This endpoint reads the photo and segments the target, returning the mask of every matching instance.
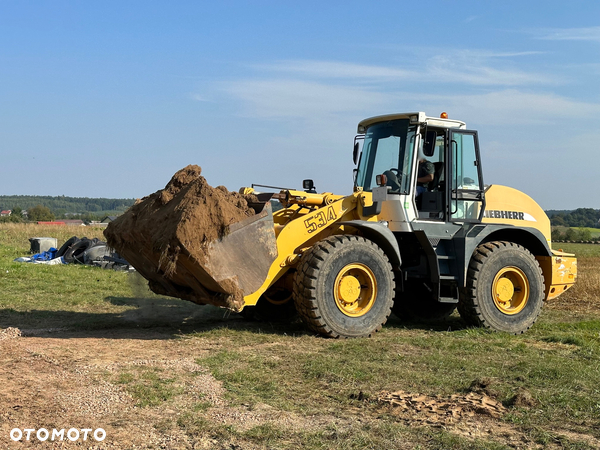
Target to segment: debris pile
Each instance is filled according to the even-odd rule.
[[[414,420],[420,420],[432,423],[450,423],[463,418],[472,417],[476,414],[489,416],[493,418],[500,418],[507,410],[501,403],[485,395],[472,392],[465,395],[455,394],[445,398],[440,396],[428,396],[421,394],[413,394],[402,391],[397,391],[392,393],[384,392],[379,395],[378,401],[398,409],[400,414],[406,413]]]
[[[96,238],[90,239],[86,237],[81,238],[74,236],[69,239],[58,249],[52,247],[48,250],[33,255],[29,257],[21,257],[14,260],[17,262],[27,262],[52,265],[57,264],[83,264],[96,266],[107,269],[124,270],[130,270],[129,263],[113,250],[107,246],[107,243]]]
[[[0,341],[8,339],[14,339],[20,337],[21,337],[22,334],[20,329],[13,327],[9,327],[4,329],[0,329]]]

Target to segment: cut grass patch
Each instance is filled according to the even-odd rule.
[[[178,378],[166,378],[161,376],[162,370],[153,367],[152,369],[146,369],[135,372],[125,372],[120,374],[115,381],[116,384],[122,385],[127,392],[137,401],[136,406],[140,407],[157,406],[168,401],[174,397],[183,393],[183,387],[177,384]]]

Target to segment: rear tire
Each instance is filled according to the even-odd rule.
[[[514,243],[501,241],[495,241],[480,245],[474,252],[469,265],[466,289],[462,290],[458,308],[461,317],[470,325],[480,326],[513,334],[521,334],[531,327],[539,317],[543,304],[545,290],[541,269],[535,257],[523,247]]]
[[[299,315],[309,328],[322,335],[334,338],[349,338],[370,336],[382,328],[390,315],[394,294],[394,277],[391,265],[386,255],[375,243],[360,236],[337,235],[329,237],[317,243],[304,254],[298,266],[294,286],[294,301]]]
[[[397,293],[392,311],[396,316],[402,320],[424,322],[428,323],[442,321],[448,318],[456,308],[456,304],[439,302],[432,298],[432,293],[424,282],[413,281],[405,283],[405,290],[401,293]]]

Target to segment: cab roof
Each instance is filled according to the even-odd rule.
[[[432,126],[444,128],[453,128],[466,129],[466,123],[461,121],[450,119],[444,119],[436,117],[429,117],[423,112],[413,112],[411,113],[400,113],[376,116],[362,120],[358,125],[357,132],[363,134],[364,134],[369,126],[381,122],[400,119],[409,119],[411,123],[418,124],[426,124]]]

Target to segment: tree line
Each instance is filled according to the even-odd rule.
[[[82,214],[88,212],[94,213],[110,211],[115,212],[123,212],[135,203],[135,199],[119,199],[78,197],[56,196],[26,196],[22,195],[8,196],[4,195],[0,197],[0,206],[2,210],[12,210],[17,207],[27,211],[39,205],[47,207],[56,214],[73,213],[77,213]]]
[[[571,227],[579,227],[600,228],[600,210],[589,208],[579,208],[572,211],[562,211],[550,210],[546,212],[550,219],[552,226]]]
[[[64,219],[80,219],[85,222],[98,221],[109,215],[119,215],[135,203],[135,199],[121,199],[51,196],[0,196],[0,210],[11,210],[11,216],[0,217],[0,222],[49,221]]]

